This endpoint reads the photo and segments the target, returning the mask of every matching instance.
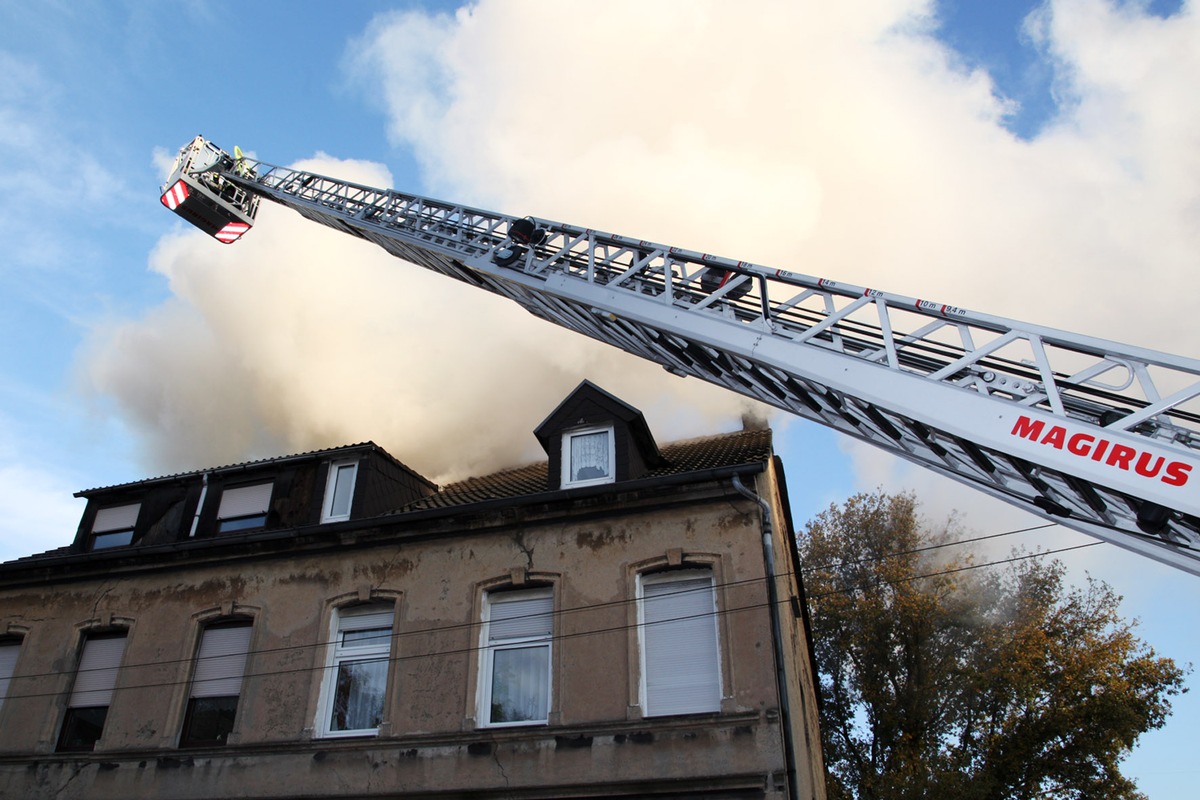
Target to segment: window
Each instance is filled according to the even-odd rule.
[[[376,733],[383,720],[392,633],[393,613],[391,607],[369,606],[344,610],[336,614],[333,640],[330,649],[322,695],[321,716],[319,728],[321,735],[330,736],[370,735]]]
[[[93,522],[90,545],[90,550],[97,550],[128,545],[132,543],[135,526],[140,508],[140,503],[131,504],[101,509],[97,511]]]
[[[21,643],[19,639],[5,638],[0,640],[0,709],[8,693]]]
[[[197,655],[193,679],[180,740],[180,747],[224,746],[234,722],[250,643],[251,623],[248,619],[211,624],[204,629]]]
[[[101,735],[117,678],[117,671],[125,649],[126,635],[122,633],[89,635],[85,640],[73,688],[59,738],[58,751],[85,752],[93,750]]]
[[[550,588],[492,593],[487,598],[483,638],[482,693],[482,717],[484,724],[492,726],[544,723],[548,721],[550,694],[551,641],[553,630],[553,596]]]
[[[609,483],[614,481],[614,465],[615,461],[613,428],[609,427],[598,428],[594,427],[567,432],[563,435],[562,472],[562,487]]]
[[[266,522],[273,486],[270,482],[248,486],[226,489],[222,493],[221,501],[218,513],[218,531],[223,533],[263,527]]]
[[[322,511],[322,522],[329,522],[349,519],[356,478],[357,462],[335,462],[330,465],[329,474]]]
[[[643,713],[647,716],[713,712],[720,711],[721,685],[718,654],[715,593],[711,569],[677,571],[643,576],[641,583],[640,621]]]

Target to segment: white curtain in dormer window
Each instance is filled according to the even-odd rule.
[[[570,473],[572,481],[590,480],[608,477],[611,473],[609,438],[609,432],[602,431],[593,433],[581,434],[571,436],[570,453],[571,464]]]
[[[224,519],[263,514],[267,512],[271,498],[272,486],[271,482],[257,485],[229,489],[225,489],[222,494],[218,515],[219,519]]]

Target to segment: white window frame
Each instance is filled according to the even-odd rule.
[[[489,592],[484,596],[483,621],[480,649],[481,656],[477,719],[480,727],[515,727],[548,724],[553,698],[553,650],[552,646],[554,625],[553,592],[552,586],[523,590],[501,590]],[[508,721],[492,721],[492,710],[495,658],[497,653],[532,648],[543,649],[546,668],[544,705],[546,712],[542,717]],[[526,616],[512,617],[504,621],[525,620],[526,624],[516,623],[513,636],[499,636],[493,640],[494,629],[500,626],[493,623],[494,609],[504,603],[536,602],[540,610]]]
[[[381,716],[386,716],[392,662],[391,651],[394,634],[394,609],[389,605],[373,604],[369,606],[355,606],[335,610],[332,616],[326,664],[316,722],[314,729],[320,738],[358,737],[378,735],[379,727],[343,730],[333,729],[332,722],[340,666],[346,663],[385,660],[384,694],[381,703]],[[388,630],[388,635],[370,643],[344,644],[343,633],[384,628]]]
[[[351,515],[356,484],[358,465],[358,460],[343,460],[330,462],[322,510],[321,522],[325,523],[348,520]],[[338,484],[345,480],[344,489],[348,495],[344,513],[334,513],[334,504],[337,494]],[[349,470],[348,477],[343,475],[342,470]]]
[[[141,502],[97,509],[93,522],[88,549],[94,551],[129,546],[132,542]],[[106,540],[113,537],[122,537],[124,540],[101,544],[102,537]]]
[[[564,488],[606,484],[615,482],[616,465],[615,452],[615,433],[612,425],[599,425],[582,427],[564,432],[562,436],[561,475],[560,485]],[[601,477],[573,480],[571,476],[572,472],[571,445],[573,439],[582,436],[586,436],[606,433],[607,439],[609,474]]]
[[[717,597],[714,571],[709,567],[642,574],[638,581],[638,631],[640,662],[640,704],[645,717],[720,712],[723,688]],[[647,614],[647,589],[703,580],[707,582],[707,587],[681,593],[675,608]],[[664,697],[663,691],[689,689],[696,696],[689,699]],[[656,619],[663,612],[682,616],[661,621]],[[692,680],[693,684],[669,685],[681,680]]]

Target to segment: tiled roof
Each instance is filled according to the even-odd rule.
[[[648,479],[735,465],[765,462],[771,455],[771,429],[758,429],[708,436],[661,446],[663,464],[641,476]],[[483,501],[518,497],[548,491],[548,462],[543,461],[449,484],[433,495],[419,499],[401,509],[397,513],[434,508],[447,508]]]
[[[667,465],[650,473],[645,477],[674,474],[744,464],[765,462],[770,458],[772,450],[772,432],[769,427],[708,436],[664,445],[661,450]]]

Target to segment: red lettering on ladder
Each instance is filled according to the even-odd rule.
[[[1037,443],[1128,472],[1132,471],[1144,477],[1155,478],[1170,486],[1183,486],[1189,479],[1192,465],[1180,461],[1167,461],[1164,457],[1104,438],[1085,433],[1074,433],[1069,436],[1066,428],[1060,425],[1047,426],[1046,422],[1021,415],[1016,420],[1009,434]]]

